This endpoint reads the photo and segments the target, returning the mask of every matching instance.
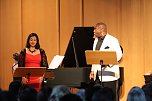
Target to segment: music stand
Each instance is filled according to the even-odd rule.
[[[46,70],[46,67],[27,67],[29,68],[25,67],[18,67],[17,69],[16,67],[15,73],[14,71],[13,77],[27,77],[28,79],[29,82],[29,78],[32,76],[43,76]]]
[[[102,85],[102,69],[103,65],[116,64],[117,64],[116,52],[114,51],[98,51],[86,50],[85,52],[87,64],[100,64],[101,66],[101,87]]]

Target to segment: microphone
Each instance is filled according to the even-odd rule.
[[[80,67],[79,66],[77,55],[74,42],[74,37],[72,37],[72,41],[74,52],[75,59],[76,65],[76,67]]]

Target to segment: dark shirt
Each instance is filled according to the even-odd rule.
[[[106,36],[102,37],[98,37],[98,40],[95,50],[100,50],[100,48],[102,44],[105,37]]]

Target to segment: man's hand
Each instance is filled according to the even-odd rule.
[[[94,71],[91,71],[90,74],[89,78],[91,79],[89,80],[94,79]]]

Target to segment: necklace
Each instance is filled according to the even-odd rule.
[[[31,49],[30,51],[30,47],[29,50],[32,54],[33,53],[36,51],[34,48],[33,52]]]

